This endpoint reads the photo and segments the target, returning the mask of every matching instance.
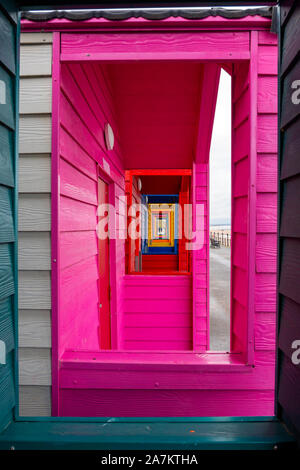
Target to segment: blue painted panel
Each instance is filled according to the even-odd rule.
[[[15,237],[17,212],[17,191],[14,186],[17,164],[16,131],[15,121],[17,113],[17,95],[16,88],[17,82],[14,76],[16,69],[16,52],[19,27],[16,23],[16,6],[13,0],[5,0],[5,3],[1,2],[0,7],[0,340],[5,343],[6,357],[6,364],[0,364],[0,431],[7,427],[13,419],[15,403],[15,351],[14,330],[17,307],[17,300],[14,295],[17,290],[17,250]]]
[[[179,196],[177,195],[171,194],[173,195],[152,195],[148,194],[150,195],[144,195],[147,197],[148,203],[175,203],[179,201]]]
[[[100,422],[86,418],[81,419],[75,418],[57,420],[41,419],[29,422],[25,421],[12,424],[0,437],[0,449],[8,449],[13,445],[16,450],[41,449],[71,449],[76,450],[89,449],[109,451],[110,450],[168,450],[172,449],[191,450],[239,450],[262,449],[285,448],[295,448],[295,442],[293,438],[279,422],[271,418],[261,418],[254,418],[159,418],[113,418],[105,418]],[[201,463],[201,456],[197,455],[198,461],[198,468]]]
[[[13,150],[14,152],[13,141],[14,133],[4,126],[0,124],[0,169],[1,167],[0,176],[0,184],[13,187],[14,185],[13,162]]]
[[[147,247],[147,249],[145,253],[142,254],[162,254],[160,255],[167,254],[178,254],[178,250],[176,250],[176,246],[174,244],[174,247]]]
[[[11,247],[9,243],[0,244],[0,299],[4,299],[14,294],[14,286],[13,269],[12,262]]]
[[[3,9],[10,18],[11,18],[12,22],[17,23],[18,17],[15,2],[10,0],[1,0],[1,4]]]
[[[0,426],[8,423],[6,422],[11,421],[12,408],[15,406],[14,379],[13,374],[14,369],[13,364],[13,352],[10,352],[7,356],[7,363],[4,365],[0,365]]]
[[[296,105],[292,97],[291,81],[299,79],[300,63],[296,60],[299,54],[300,46],[300,5],[298,0],[281,0],[281,8],[281,30],[279,38],[281,70],[279,88],[279,115],[281,132],[279,132],[279,198],[278,231],[280,235],[278,246],[278,332],[279,336],[277,357],[277,409],[278,415],[297,436],[300,445],[300,364],[298,363],[300,334],[299,328],[300,322],[299,269],[300,261],[300,226],[299,207],[300,193],[299,162],[300,145],[299,132],[300,116],[299,105]]]
[[[13,308],[12,301],[12,295],[0,301],[0,340],[4,341],[6,345],[6,351],[7,353],[11,352],[14,348],[15,343],[14,340],[14,333],[12,313]]]
[[[142,220],[142,254],[162,254],[160,255],[169,254],[178,254],[178,237],[176,236],[178,232],[177,228],[178,222],[178,216],[177,205],[175,211],[175,218],[174,222],[175,226],[175,238],[173,247],[149,247],[147,243],[148,235],[148,218],[143,216]],[[178,203],[179,197],[177,194],[167,195],[153,195],[150,194],[146,195],[142,195],[142,201],[144,204],[151,203]]]
[[[8,16],[0,11],[0,62],[9,70],[13,73],[15,73],[16,65],[16,52],[15,41],[16,29],[15,25]]]
[[[0,121],[5,124],[13,130],[15,125],[14,112],[14,85],[15,79],[13,75],[12,75],[2,68],[0,68]]]
[[[0,185],[0,243],[9,242],[14,241],[14,219],[12,199],[13,195],[11,189]]]

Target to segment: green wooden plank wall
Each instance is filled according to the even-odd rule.
[[[15,94],[16,80],[16,53],[17,21],[15,5],[13,1],[7,0],[0,7],[0,340],[5,343],[6,351],[6,359],[5,364],[0,364],[0,431],[6,427],[12,420],[15,403],[14,364],[15,360],[14,353],[15,349],[14,332],[15,287],[14,279],[16,270],[15,259],[15,216],[16,212],[15,193],[15,173],[16,167],[15,158],[16,152],[15,145],[15,137],[16,127],[15,123],[16,109],[16,98]]]
[[[300,446],[300,369],[299,356],[300,326],[300,302],[299,279],[300,251],[300,219],[299,212],[300,190],[300,162],[299,158],[300,146],[299,130],[300,122],[300,104],[298,99],[293,98],[295,91],[299,95],[300,62],[299,58],[300,42],[300,3],[296,0],[281,0],[281,36],[280,93],[281,97],[280,136],[280,165],[279,169],[280,181],[280,212],[279,216],[280,224],[279,257],[279,292],[278,307],[279,311],[278,366],[278,385],[277,389],[278,409],[279,416],[297,436]]]

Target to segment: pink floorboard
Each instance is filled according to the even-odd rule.
[[[86,417],[90,416],[109,417],[179,417],[196,416],[200,417],[219,416],[274,416],[274,391],[247,391],[243,392],[230,390],[226,392],[220,391],[175,391],[169,390],[160,391],[138,390],[82,390],[78,391],[72,390],[62,390],[60,394],[61,412],[65,416],[77,416]]]
[[[192,349],[192,281],[191,276],[179,276],[141,275],[137,276],[131,275],[125,277],[124,286],[124,308],[125,308],[123,320],[123,347],[126,349],[135,349],[139,350],[148,349],[156,350],[163,349],[170,349],[174,350],[179,349]],[[137,312],[148,323],[148,327],[142,325],[137,318],[137,324],[132,323],[132,313],[137,317]],[[166,318],[166,315],[172,315],[172,322],[163,327],[159,319]],[[176,304],[176,309],[177,315],[170,307],[170,299],[172,299],[172,304]],[[166,314],[165,306],[168,306],[169,313]],[[185,319],[184,325],[182,319],[183,315]]]
[[[87,351],[81,350],[65,352],[60,362],[60,374],[62,387],[80,389],[99,387],[105,389],[122,389],[126,386],[131,389],[161,389],[179,389],[228,390],[232,389],[239,390],[268,390],[272,388],[275,372],[272,367],[275,362],[275,352],[260,349],[257,354],[255,367],[245,365],[242,354],[206,353],[197,354],[193,352],[173,351],[131,351],[125,350],[116,352],[110,351]],[[178,373],[181,378],[178,382]]]

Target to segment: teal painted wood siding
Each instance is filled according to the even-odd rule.
[[[300,220],[299,211],[300,189],[300,141],[299,137],[300,121],[300,104],[295,97],[299,94],[300,62],[299,58],[300,40],[300,6],[299,1],[282,0],[281,5],[281,34],[280,91],[280,158],[279,173],[280,179],[279,196],[280,200],[279,209],[279,253],[278,292],[278,381],[277,393],[278,405],[278,415],[296,435],[300,446],[300,372],[299,353],[300,331],[300,302],[299,279],[300,251]]]
[[[16,95],[15,91],[16,85],[16,56],[17,18],[14,13],[16,9],[13,1],[5,0],[5,8],[2,1],[0,7],[0,340],[5,343],[6,351],[6,364],[0,364],[0,432],[12,421],[15,402],[14,367],[15,357],[14,322],[14,313],[16,306],[15,292],[16,254],[15,238],[16,206],[15,192],[16,146],[15,136],[16,130]]]

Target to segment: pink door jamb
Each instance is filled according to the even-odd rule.
[[[111,349],[111,321],[110,317],[111,313],[110,308],[110,274],[109,234],[104,238],[98,236],[98,255],[99,281],[99,341],[100,349]],[[108,207],[109,197],[109,185],[100,178],[98,178],[98,209],[102,204],[107,206],[98,216],[98,222],[100,223],[105,218],[109,217],[109,211]],[[108,225],[104,234],[108,233]]]

